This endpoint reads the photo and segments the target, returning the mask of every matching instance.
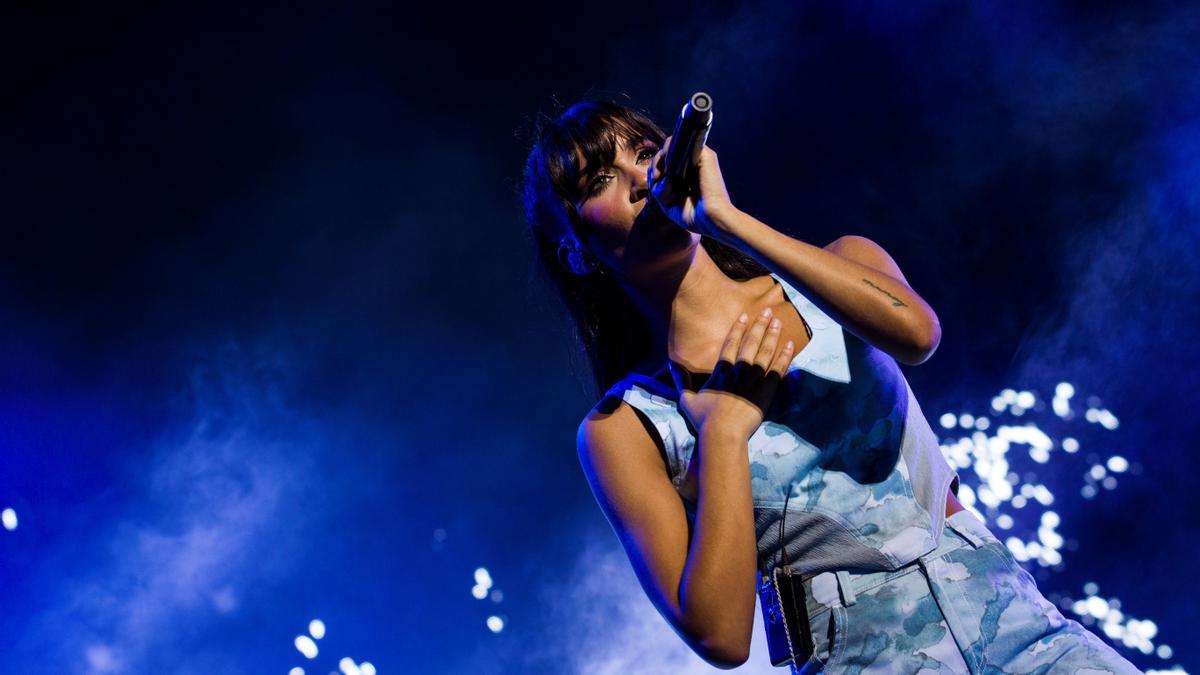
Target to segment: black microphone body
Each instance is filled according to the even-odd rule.
[[[666,167],[659,181],[666,181],[666,192],[670,201],[693,193],[697,183],[699,159],[713,122],[712,99],[706,93],[696,92],[682,108],[674,130],[666,159]],[[654,198],[650,197],[638,218],[667,219]]]
[[[676,195],[683,196],[690,193],[697,175],[699,159],[713,122],[712,101],[710,96],[702,92],[696,92],[684,106],[677,121],[666,160],[666,168],[664,176],[671,191]]]

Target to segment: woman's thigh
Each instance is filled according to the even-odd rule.
[[[1090,675],[1140,673],[1131,663],[1080,624],[1064,617],[1041,593],[1032,577],[981,523],[972,532],[978,548],[957,532],[947,529],[949,551],[915,565],[911,572],[858,592],[850,606],[836,606],[811,618],[816,658],[803,673],[988,673]]]
[[[980,547],[964,546],[926,563],[927,578],[932,592],[972,672],[985,673],[1049,673],[1101,675],[1105,673],[1141,673],[1130,662],[1077,622],[1064,617],[1055,606],[1043,597],[1033,578],[1016,560],[1003,544],[990,535]]]

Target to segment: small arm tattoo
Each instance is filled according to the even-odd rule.
[[[892,299],[894,307],[904,307],[908,306],[898,298],[869,280],[864,278],[862,281],[883,293]]]

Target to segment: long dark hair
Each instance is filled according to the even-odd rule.
[[[578,183],[582,167],[577,163],[580,154],[586,167],[609,165],[614,160],[618,141],[649,139],[661,147],[667,134],[644,112],[607,98],[585,98],[552,116],[539,116],[535,124],[533,142],[524,167],[521,193],[530,237],[543,276],[560,296],[576,329],[574,336],[590,363],[594,399],[656,353],[647,322],[614,278],[604,268],[583,277],[564,270],[558,258],[558,248],[564,237],[584,240],[580,233],[580,215],[573,205],[580,197]],[[744,253],[704,235],[700,244],[723,272],[732,279],[743,280],[765,275],[769,270]]]

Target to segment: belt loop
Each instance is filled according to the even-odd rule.
[[[836,573],[838,584],[841,590],[843,601],[845,606],[850,606],[856,603],[856,595],[850,584],[850,578],[848,572],[844,570],[838,570]]]
[[[976,533],[970,526],[956,522],[951,520],[951,518],[961,512],[957,512],[945,518],[945,524],[956,533],[969,542],[973,548],[978,549],[988,543]],[[965,510],[963,512],[969,514],[963,517],[973,518],[978,522],[977,518]]]

